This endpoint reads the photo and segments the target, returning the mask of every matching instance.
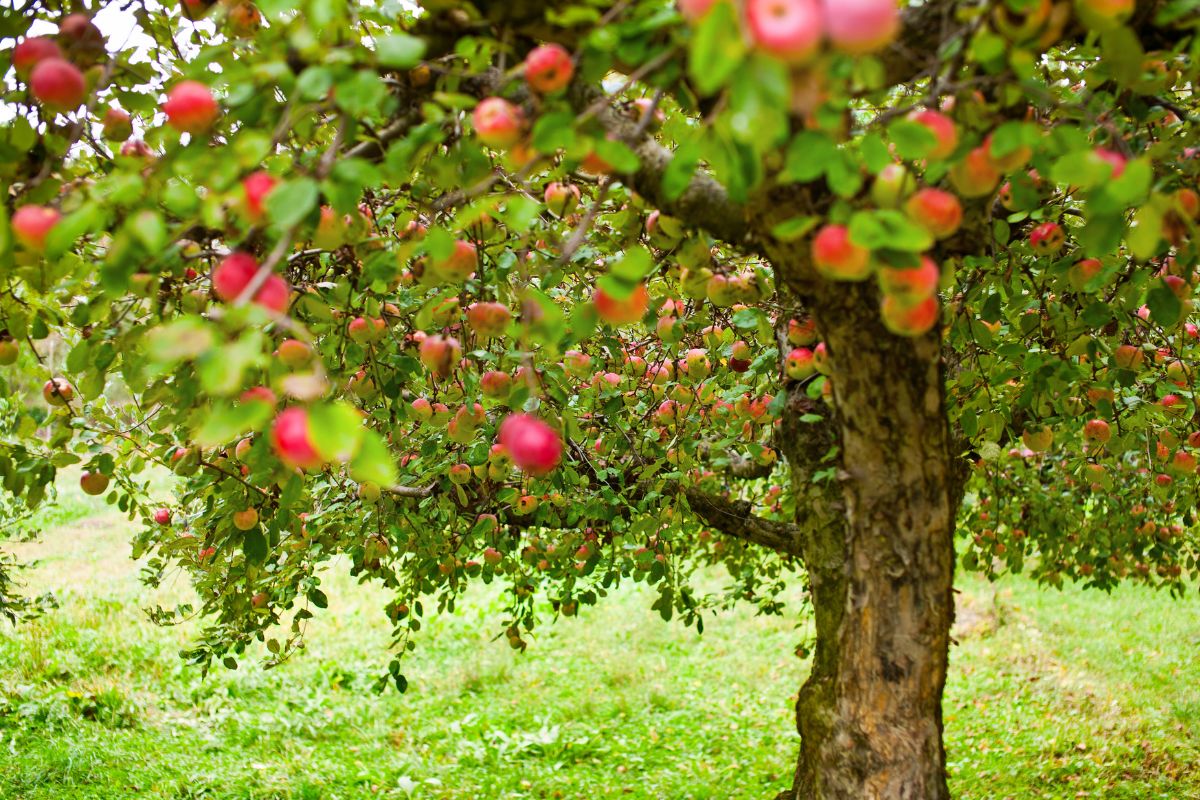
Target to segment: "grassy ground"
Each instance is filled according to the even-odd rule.
[[[139,608],[187,590],[182,585],[147,596],[128,557],[127,522],[67,491],[41,544],[16,546],[41,564],[26,576],[31,590],[56,589],[64,602],[60,612],[19,630],[0,626],[0,799],[71,800],[86,798],[183,798],[339,800],[349,798],[629,798],[645,800],[770,798],[785,786],[798,743],[789,708],[806,666],[791,653],[802,635],[790,622],[736,613],[713,620],[704,635],[660,621],[640,592],[626,589],[581,620],[544,629],[525,656],[491,640],[490,596],[478,593],[459,616],[432,625],[407,666],[410,693],[374,695],[368,685],[385,663],[386,629],[379,621],[380,595],[339,575],[329,575],[330,610],[313,625],[309,651],[277,671],[263,673],[249,665],[203,679],[176,659],[188,630],[155,628]],[[1111,798],[1181,800],[1200,795],[1200,604],[1128,589],[1115,594],[1043,591],[1016,579],[996,587],[964,578],[958,637],[945,709],[953,789],[957,798]]]

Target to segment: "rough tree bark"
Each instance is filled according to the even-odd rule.
[[[844,501],[844,526],[824,528],[807,559],[816,613],[817,645],[812,674],[801,692],[796,711],[803,745],[791,797],[827,800],[936,800],[947,797],[941,708],[953,611],[953,459],[944,403],[939,337],[932,335],[913,340],[891,336],[880,323],[874,291],[867,285],[826,287],[813,307],[836,366],[834,389],[840,445],[840,480]]]

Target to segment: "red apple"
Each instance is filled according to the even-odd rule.
[[[253,256],[246,253],[236,252],[225,258],[212,274],[213,290],[217,297],[226,302],[234,302],[247,287],[259,269],[259,265]],[[254,303],[277,313],[286,311],[290,298],[290,287],[282,277],[271,274],[254,296]]]
[[[572,213],[579,203],[581,198],[581,191],[577,185],[566,183],[552,182],[545,188],[544,200],[548,210],[557,217],[562,217]]]
[[[63,59],[63,53],[55,42],[48,37],[41,36],[24,38],[12,49],[11,62],[18,78],[22,80],[27,80],[34,66],[43,60],[56,59]]]
[[[507,449],[514,463],[525,472],[535,476],[548,474],[558,465],[562,457],[563,445],[561,439],[556,431],[544,422],[530,415],[514,413],[507,416],[501,424],[498,433],[498,442]]]
[[[956,196],[950,193],[939,189],[925,188],[915,193],[905,205],[905,211],[909,218],[923,227],[937,239],[944,239],[953,235],[960,228],[963,218],[963,210]]]
[[[166,526],[171,524],[172,516],[170,509],[166,508],[160,508],[155,511],[153,517],[155,522],[159,525]]]
[[[85,471],[81,474],[80,485],[83,491],[88,495],[97,496],[103,494],[108,488],[110,480],[108,476],[98,472]]]
[[[62,217],[57,210],[47,207],[36,205],[25,205],[16,210],[11,219],[11,225],[14,236],[18,243],[27,249],[39,253],[44,250],[46,237]]]
[[[1084,427],[1083,432],[1084,439],[1089,442],[1101,444],[1107,443],[1111,437],[1111,430],[1108,422],[1100,419],[1094,419],[1087,422]]]
[[[502,336],[507,329],[512,317],[508,308],[499,302],[477,302],[468,306],[466,313],[468,324],[478,337],[491,338]]]
[[[183,81],[168,92],[166,100],[162,105],[162,110],[168,119],[168,123],[178,131],[195,135],[208,131],[218,117],[220,109],[209,88],[205,85],[196,81]]]
[[[972,150],[959,162],[950,169],[950,180],[957,191],[964,197],[973,198],[983,197],[992,193],[999,183],[1001,174],[989,155],[986,147],[980,146]]]
[[[87,94],[86,82],[82,72],[73,64],[61,58],[48,58],[38,62],[31,72],[29,83],[33,96],[47,108],[53,111],[70,111],[82,104]]]
[[[287,466],[308,471],[320,468],[324,461],[313,443],[309,425],[308,411],[299,407],[290,407],[277,414],[271,430],[271,443],[278,458]]]
[[[907,118],[927,128],[937,141],[928,155],[931,161],[941,161],[954,155],[954,151],[959,149],[959,131],[952,120],[946,115],[931,108],[909,114]]]
[[[938,265],[930,257],[922,256],[920,266],[913,268],[884,267],[879,270],[878,279],[881,289],[887,298],[902,306],[911,307],[924,302],[936,293],[941,275]]]
[[[895,40],[900,28],[900,19],[897,3],[893,0],[823,0],[825,33],[836,50],[853,55],[862,55],[879,51]]]
[[[277,184],[277,180],[269,174],[263,171],[256,171],[242,180],[243,205],[242,207],[249,222],[257,224],[263,219],[265,212],[265,203],[268,196]]]
[[[560,45],[551,43],[539,46],[529,53],[524,64],[524,75],[529,86],[538,92],[545,94],[561,91],[570,83],[574,72],[574,65],[570,53]]]
[[[132,135],[133,129],[130,115],[122,109],[111,107],[106,111],[102,121],[102,134],[106,140],[114,142],[123,142]]]
[[[241,37],[252,35],[262,26],[262,16],[256,6],[249,0],[238,0],[233,6],[228,9],[226,16],[226,23],[228,28],[233,35]]]
[[[472,120],[477,136],[484,144],[496,148],[507,148],[515,144],[521,139],[524,122],[520,109],[502,98],[490,97],[480,102],[474,110]]]
[[[62,19],[59,24],[57,42],[70,60],[82,68],[86,68],[100,63],[107,58],[104,36],[88,15],[83,13],[73,13]]]
[[[884,323],[888,330],[897,335],[915,337],[926,333],[934,328],[940,316],[938,301],[936,296],[929,297],[925,300],[910,306],[892,296],[885,296],[881,305],[881,315]]]
[[[1113,362],[1118,368],[1130,370],[1135,370],[1140,369],[1144,361],[1144,353],[1142,349],[1133,345],[1127,344],[1119,345],[1114,351],[1113,356]]]
[[[750,35],[757,48],[783,61],[794,64],[806,63],[815,55],[820,45],[823,31],[822,9],[818,0],[746,0],[745,13]]]
[[[73,399],[74,393],[73,387],[65,378],[53,378],[44,384],[42,393],[45,402],[52,406],[65,406]]]
[[[483,396],[494,399],[506,398],[510,393],[512,382],[511,377],[507,372],[492,370],[483,374],[480,378],[480,386]]]
[[[278,401],[274,392],[269,387],[263,386],[257,386],[246,390],[240,395],[239,400],[243,403],[251,403],[255,402],[262,403],[274,408]]]
[[[304,366],[313,358],[313,348],[305,342],[289,338],[281,342],[276,352],[281,362],[292,369]]]
[[[807,348],[794,348],[785,359],[785,374],[790,379],[798,381],[806,379],[816,373],[816,368],[812,351]]]
[[[815,320],[809,316],[802,320],[789,319],[787,336],[789,343],[795,346],[810,346],[818,341]]]
[[[420,361],[437,378],[446,378],[453,372],[462,356],[462,352],[458,340],[452,337],[444,337],[440,335],[427,336],[421,343],[419,350]]]
[[[597,288],[593,297],[593,304],[600,318],[611,325],[617,326],[631,324],[641,320],[649,305],[649,296],[644,284],[639,284],[627,298],[619,299],[610,296],[601,288]]]
[[[232,517],[234,525],[238,530],[247,531],[251,530],[257,526],[259,518],[258,511],[254,508],[249,508],[234,513]]]
[[[478,266],[478,256],[476,247],[473,243],[463,240],[457,240],[449,256],[431,264],[432,271],[440,280],[455,283],[463,283],[475,272]]]
[[[1083,291],[1086,285],[1097,275],[1102,271],[1102,263],[1096,259],[1084,259],[1071,266],[1068,271],[1068,281],[1075,292]]]
[[[850,241],[849,230],[843,225],[830,224],[823,227],[814,238],[812,245],[812,256],[814,265],[819,273],[830,280],[858,281],[866,279],[872,272],[871,251],[859,246]]]
[[[1066,235],[1061,226],[1053,222],[1046,222],[1035,227],[1030,234],[1030,244],[1035,253],[1040,256],[1053,256],[1058,254],[1065,245]]]

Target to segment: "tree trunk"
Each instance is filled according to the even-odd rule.
[[[940,800],[948,797],[941,708],[953,611],[954,462],[946,414],[939,338],[932,334],[916,339],[894,337],[881,324],[874,289],[868,284],[826,286],[812,304],[832,357],[844,524],[820,526],[807,543],[805,552],[816,616],[817,640],[812,671],[798,698],[797,719],[802,741],[794,788],[781,797],[800,800]]]

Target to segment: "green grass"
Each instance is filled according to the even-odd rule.
[[[335,800],[354,798],[635,798],[770,798],[786,785],[798,745],[790,709],[807,665],[792,654],[803,635],[793,620],[755,618],[747,609],[710,620],[704,635],[658,619],[646,594],[630,586],[581,619],[542,628],[526,655],[515,654],[495,633],[494,599],[484,591],[474,593],[459,615],[432,622],[406,666],[410,692],[375,695],[369,685],[386,662],[387,628],[381,621],[382,595],[336,572],[326,576],[331,608],[313,624],[308,650],[276,671],[261,672],[248,660],[238,672],[218,671],[205,680],[176,658],[190,631],[156,628],[139,609],[187,593],[182,584],[147,593],[128,554],[128,522],[68,495],[42,544],[13,546],[40,564],[26,576],[31,591],[57,590],[62,609],[16,631],[0,626],[0,798],[35,800],[98,798],[273,798]],[[1043,591],[1019,579],[993,587],[970,577],[962,581],[961,619],[945,709],[953,789],[958,798],[1200,798],[1200,657],[1200,604],[1128,588],[1115,594]]]

